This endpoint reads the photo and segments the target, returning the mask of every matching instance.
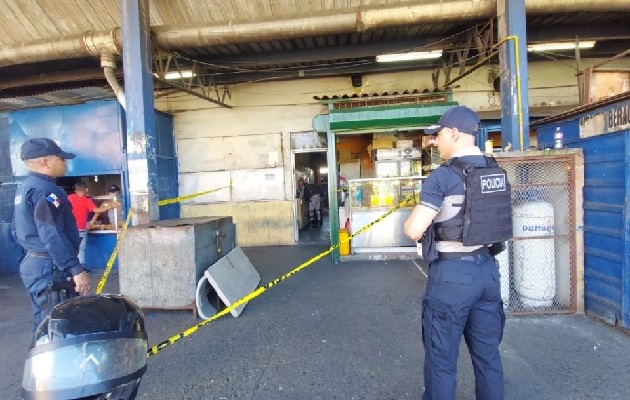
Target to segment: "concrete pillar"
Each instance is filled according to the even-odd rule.
[[[149,19],[149,0],[121,0],[121,9],[123,44],[123,63],[125,82],[126,112],[126,131],[129,193],[130,197],[130,205],[134,212],[133,221],[134,225],[159,220],[156,137],[156,130],[153,93],[152,60]]]
[[[498,31],[499,42],[511,37],[512,39],[500,45],[499,53],[501,68],[502,132],[502,145],[503,149],[510,142],[513,150],[527,150],[529,146],[528,80],[526,26],[525,0],[497,0]],[[520,115],[518,105],[519,91],[521,108]],[[517,79],[520,75],[520,89]],[[518,54],[516,49],[518,44]],[[514,39],[517,38],[518,43]]]

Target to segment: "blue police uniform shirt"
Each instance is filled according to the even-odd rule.
[[[423,183],[421,193],[421,200],[420,204],[430,208],[438,212],[433,222],[442,222],[454,218],[460,211],[464,205],[465,195],[465,187],[464,182],[459,174],[454,170],[448,166],[442,165],[433,171]],[[453,155],[453,158],[460,157],[464,161],[471,165],[480,166],[486,166],[485,159],[478,147],[469,147]],[[451,241],[436,241],[436,247],[439,252],[471,252],[482,246],[464,246],[461,242]]]
[[[49,254],[58,268],[74,275],[78,274],[84,269],[77,257],[81,240],[69,201],[65,192],[56,185],[56,179],[46,175],[34,172],[29,172],[26,178],[17,190],[15,200],[15,210],[14,233],[18,242],[25,250],[45,253]]]

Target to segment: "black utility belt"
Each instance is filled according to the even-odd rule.
[[[441,259],[452,259],[470,256],[485,254],[490,254],[488,247],[485,246],[470,252],[438,252],[440,260]]]

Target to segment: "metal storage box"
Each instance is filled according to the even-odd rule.
[[[119,256],[119,276],[121,293],[134,299],[141,307],[165,309],[189,309],[196,311],[195,306],[196,286],[204,271],[235,247],[235,227],[231,217],[200,217],[174,219],[154,222],[129,228],[120,245]]]

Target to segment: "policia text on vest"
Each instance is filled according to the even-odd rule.
[[[454,158],[444,164],[454,170],[464,181],[466,194],[463,207],[455,217],[447,221],[432,223],[421,239],[423,258],[429,262],[435,261],[439,255],[434,241],[461,241],[465,246],[484,245],[488,246],[492,255],[496,255],[505,249],[504,242],[512,237],[512,222],[511,187],[505,170],[499,166],[493,157],[485,156],[486,166],[482,167],[469,166],[459,158]]]

